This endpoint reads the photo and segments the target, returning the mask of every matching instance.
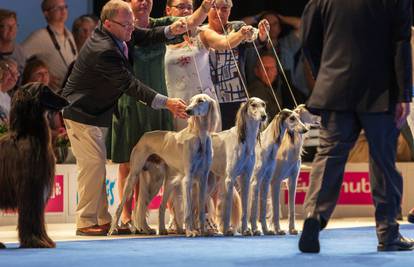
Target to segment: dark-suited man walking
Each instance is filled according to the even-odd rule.
[[[411,30],[411,0],[311,0],[306,7],[303,16],[303,51],[310,65],[316,81],[311,95],[308,101],[308,107],[320,113],[321,117],[320,144],[314,160],[310,178],[310,187],[305,200],[305,211],[306,217],[299,245],[300,251],[316,253],[320,251],[319,238],[319,231],[325,227],[335,207],[341,187],[347,157],[361,130],[364,130],[369,144],[370,156],[370,178],[375,210],[376,230],[379,243],[377,249],[383,251],[413,250],[413,241],[401,236],[396,218],[401,202],[403,180],[395,167],[397,137],[399,133],[399,128],[404,122],[409,112],[409,103],[412,95],[411,52],[410,42]]]
[[[118,0],[111,0],[102,8],[101,19],[102,25],[97,28],[82,49],[63,90],[63,96],[69,100],[70,106],[64,110],[63,115],[74,154],[76,158],[78,170],[77,187],[78,199],[76,223],[77,227],[76,235],[106,235],[111,219],[108,209],[105,181],[106,173],[105,165],[106,161],[106,155],[105,138],[112,119],[114,108],[120,96],[125,93],[147,104],[156,109],[167,108],[176,116],[186,119],[185,104],[181,99],[169,98],[158,94],[135,78],[132,72],[132,67],[128,62],[126,41],[131,40],[131,34],[134,33],[135,41],[149,42],[149,40],[162,41],[171,29],[178,29],[178,31],[172,31],[177,34],[184,32],[185,28],[183,24],[179,32],[180,25],[173,24],[167,28],[162,28],[150,30],[134,30],[132,11],[128,3]]]

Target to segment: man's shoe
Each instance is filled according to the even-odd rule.
[[[387,244],[383,243],[380,242],[378,246],[377,245],[377,250],[382,252],[383,251],[409,251],[414,249],[413,243],[411,239],[408,239],[401,236],[398,237],[398,238],[391,242]]]
[[[81,228],[78,228],[76,231],[76,235],[81,236],[106,236],[108,231],[103,229],[100,226],[94,225],[93,226]]]
[[[411,212],[409,213],[407,218],[408,222],[413,223],[414,223],[414,212]]]
[[[319,253],[320,251],[319,237],[320,227],[320,221],[314,218],[307,218],[304,222],[303,230],[299,241],[299,249],[301,252],[308,253]]]
[[[107,224],[99,225],[99,229],[100,228],[105,231],[108,232],[111,226],[111,223],[105,223]]]

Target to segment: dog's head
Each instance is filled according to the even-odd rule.
[[[266,106],[265,102],[261,99],[256,97],[251,97],[245,104],[245,106],[248,118],[252,119],[256,121],[260,121],[261,123],[265,123],[267,119]]]
[[[259,122],[259,128],[262,128],[265,123],[267,119],[266,106],[265,102],[259,98],[253,97],[248,99],[248,101],[242,104],[237,113],[236,120],[236,125],[240,142],[244,142],[246,135],[248,121],[254,121]],[[260,138],[259,131],[257,138]]]
[[[28,129],[42,123],[43,118],[47,117],[50,119],[48,114],[57,112],[69,104],[67,100],[54,93],[49,87],[41,83],[29,83],[19,88],[16,92],[12,99],[10,114],[10,129]]]
[[[186,113],[191,116],[189,120],[189,125],[191,128],[198,127],[195,125],[198,119],[202,119],[206,123],[207,127],[207,131],[212,132],[217,132],[219,125],[219,119],[220,117],[219,112],[219,108],[217,102],[207,94],[198,94],[193,96],[190,100],[189,104],[186,109]]]
[[[300,104],[302,105],[298,105],[294,110],[294,112],[298,114],[300,118],[301,121],[306,125],[312,126],[316,127],[320,125],[321,118],[320,117],[320,116],[313,114],[308,110],[304,104]]]

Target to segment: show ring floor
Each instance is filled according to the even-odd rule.
[[[380,253],[376,251],[377,242],[375,232],[373,218],[348,218],[346,219],[333,219],[330,223],[327,230],[322,231],[320,236],[321,246],[321,254],[303,254],[298,251],[297,246],[299,236],[295,236],[225,237],[201,238],[188,238],[180,236],[146,236],[140,235],[101,237],[79,237],[75,235],[75,224],[48,224],[48,232],[52,239],[57,241],[57,249],[18,249],[16,226],[0,226],[0,241],[7,244],[8,249],[0,250],[0,267],[17,266],[80,266],[227,266],[345,266],[349,267],[364,266],[414,266],[414,251]],[[401,233],[405,236],[414,238],[414,225],[401,222]],[[287,229],[287,220],[282,220],[282,227]],[[297,221],[297,229],[301,229],[303,221]]]

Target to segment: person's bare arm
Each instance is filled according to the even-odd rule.
[[[243,41],[246,40],[251,39],[254,32],[253,27],[249,26],[243,26],[240,30],[236,32],[232,31],[227,36],[218,33],[213,30],[209,29],[204,29],[201,33],[201,39],[206,47],[207,47],[219,50],[224,50],[236,47]]]
[[[193,14],[187,17],[187,24],[189,28],[193,28],[198,26],[203,23],[207,16],[210,9],[214,4],[216,0],[204,0],[200,6],[197,10],[195,10]]]

